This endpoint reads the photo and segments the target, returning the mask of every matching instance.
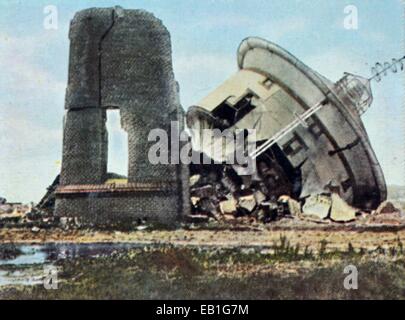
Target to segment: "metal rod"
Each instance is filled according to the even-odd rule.
[[[253,151],[249,156],[253,159],[257,158],[260,155],[286,135],[297,127],[303,122],[319,110],[324,106],[327,99],[324,99],[303,113],[300,117],[293,121],[274,135],[258,148]]]

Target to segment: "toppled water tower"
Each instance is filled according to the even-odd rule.
[[[165,223],[171,223],[181,218],[188,210],[189,199],[188,192],[188,172],[185,166],[173,164],[162,164],[152,165],[148,158],[148,151],[153,142],[147,141],[150,130],[158,128],[166,131],[170,137],[170,122],[181,120],[183,115],[179,100],[178,86],[173,76],[170,36],[162,22],[149,13],[141,10],[127,10],[116,8],[93,8],[78,12],[71,22],[70,33],[70,54],[68,87],[66,92],[62,167],[59,187],[56,192],[56,205],[55,212],[56,216],[78,217],[85,223],[97,225],[112,225],[132,222],[144,218]],[[128,181],[124,184],[106,184],[107,178],[108,133],[106,129],[106,112],[110,109],[119,109],[122,127],[128,134]]]
[[[237,55],[239,71],[187,112],[188,126],[198,132],[202,128],[215,128],[232,130],[255,129],[257,148],[253,156],[257,161],[260,170],[260,163],[270,159],[267,164],[277,162],[277,166],[284,168],[283,173],[279,172],[291,184],[291,193],[300,198],[325,192],[337,193],[350,204],[365,209],[372,209],[386,199],[386,185],[382,171],[371,146],[360,116],[371,105],[372,97],[369,79],[347,74],[335,84],[311,69],[287,51],[273,43],[260,38],[252,37],[246,39],[240,44]],[[203,144],[192,146],[198,150],[209,153],[210,147]],[[222,160],[220,155],[210,153],[210,157],[218,161]]]

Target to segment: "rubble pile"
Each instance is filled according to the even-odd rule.
[[[0,204],[0,226],[4,225],[4,224],[16,222],[20,221],[25,215],[27,212],[31,211],[32,206],[30,205],[26,205],[19,203],[7,203],[5,200],[4,202]]]
[[[190,190],[192,211],[189,220],[196,223],[207,222],[211,220],[226,222],[250,222],[271,223],[282,219],[303,220],[318,223],[350,223],[370,225],[397,225],[405,223],[404,213],[390,202],[383,202],[377,209],[372,211],[355,208],[346,203],[337,193],[329,193],[315,194],[303,199],[299,198],[291,184],[284,179],[276,169],[266,166],[262,162],[258,167],[257,176],[239,176],[232,165],[215,164],[211,165],[190,165]]]
[[[192,214],[192,219],[196,221],[207,221],[211,218],[218,221],[229,221],[239,218],[244,218],[256,220],[266,223],[285,217],[291,217],[298,211],[293,209],[289,210],[287,198],[292,202],[291,196],[293,196],[294,190],[292,185],[285,176],[282,171],[275,166],[268,165],[266,162],[259,162],[257,174],[248,176],[238,175],[237,172],[238,168],[232,165],[217,164],[209,165],[190,165],[190,187]]]
[[[395,207],[393,203],[389,201],[384,201],[376,210],[372,211],[370,215],[364,218],[364,223],[368,225],[401,225],[405,218],[404,212],[399,209]]]
[[[58,174],[50,186],[47,187],[47,190],[45,194],[36,207],[37,211],[41,211],[45,213],[47,215],[53,215],[54,210],[55,206],[55,192],[60,182],[60,175]]]
[[[234,165],[220,164],[199,165],[190,164],[190,191],[191,215],[187,216],[187,221],[193,223],[205,223],[211,221],[217,221],[235,225],[260,223],[277,225],[278,222],[298,223],[337,224],[350,224],[358,226],[399,226],[405,225],[405,215],[398,206],[403,209],[403,205],[386,201],[380,204],[376,210],[363,210],[350,206],[336,193],[313,194],[305,198],[300,198],[300,176],[292,175],[293,179],[285,175],[284,171],[278,163],[269,158],[260,158],[257,164],[257,169],[253,175],[238,174],[240,168]],[[48,188],[44,197],[36,206],[17,203],[7,203],[6,199],[0,205],[0,227],[19,228],[29,228],[35,233],[42,229],[59,228],[66,230],[81,228],[81,223],[77,218],[55,217],[53,213],[55,202],[55,191],[59,184],[59,175]]]
[[[0,227],[17,228],[32,228],[33,231],[38,230],[39,232],[39,228],[48,229],[57,225],[57,222],[52,213],[53,212],[45,212],[36,207],[32,204],[10,203],[4,202],[6,203],[0,204]]]

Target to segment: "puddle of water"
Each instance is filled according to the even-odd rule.
[[[13,285],[27,285],[29,286],[41,284],[43,283],[44,273],[39,270],[33,270],[27,271],[29,270],[19,271],[10,272],[8,271],[0,270],[0,286]]]
[[[101,243],[97,244],[57,244],[35,245],[15,245],[22,252],[19,256],[13,259],[5,260],[0,260],[0,286],[11,285],[31,285],[42,284],[45,273],[44,269],[53,265],[54,262],[59,260],[84,257],[96,257],[102,255],[107,255],[117,250],[126,250],[134,248],[141,248],[142,246],[136,244],[126,243],[112,244]],[[12,271],[7,269],[12,267]]]
[[[46,258],[46,253],[43,252],[41,246],[19,246],[21,247],[16,247],[21,250],[21,255],[20,255],[14,259],[0,260],[0,266],[3,265],[18,265],[37,264],[41,264],[45,262]]]

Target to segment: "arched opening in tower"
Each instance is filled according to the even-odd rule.
[[[107,120],[106,125],[108,133],[108,143],[107,182],[127,183],[128,169],[128,136],[126,131],[122,128],[121,121],[120,112],[117,108],[117,110],[107,110]]]

